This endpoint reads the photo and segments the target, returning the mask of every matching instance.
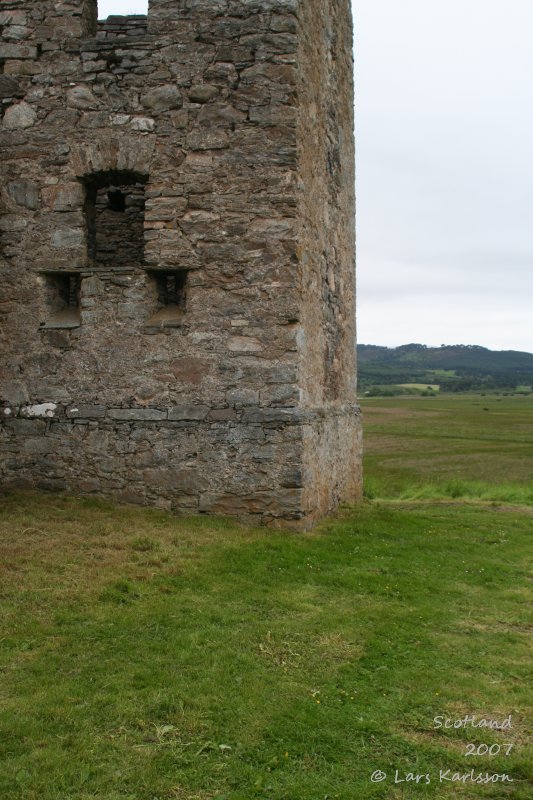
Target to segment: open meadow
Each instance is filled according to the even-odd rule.
[[[365,402],[368,487],[373,498],[357,508],[348,508],[307,534],[257,529],[219,518],[178,519],[160,510],[115,506],[103,501],[13,493],[0,499],[0,797],[5,800],[349,800],[432,798],[527,798],[530,673],[527,541],[532,527],[533,405],[528,398],[440,398],[371,399]],[[436,726],[435,717],[459,720],[470,714],[512,724],[509,730]],[[473,783],[477,774],[493,776],[490,783]],[[370,780],[377,770],[387,775],[381,783]]]
[[[418,397],[371,398],[364,399],[365,451],[365,488],[367,497],[417,499],[463,498],[533,505],[533,396],[464,395],[444,394],[430,398]]]

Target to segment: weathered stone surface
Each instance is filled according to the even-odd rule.
[[[28,227],[28,220],[14,215],[9,215],[7,214],[0,218],[0,231],[7,233],[13,233],[23,231]]]
[[[44,205],[48,210],[65,212],[78,210],[84,201],[84,192],[81,183],[63,183],[44,188],[42,193]]]
[[[247,116],[245,112],[241,111],[228,103],[211,103],[203,107],[198,117],[199,122],[202,126],[213,125],[229,125],[227,124],[244,122]]]
[[[9,379],[4,382],[2,393],[7,404],[17,406],[28,403],[30,398],[27,386],[22,380],[13,379]],[[8,408],[9,412],[6,416],[10,416],[13,414],[13,410]]]
[[[85,238],[84,230],[77,228],[59,228],[53,232],[51,240],[53,247],[60,249],[70,249],[78,247],[84,244]]]
[[[228,342],[228,350],[235,352],[257,352],[263,349],[262,343],[256,337],[231,337]]]
[[[46,430],[46,423],[38,420],[33,420],[22,418],[12,418],[14,419],[9,419],[4,422],[5,428],[9,434],[10,433],[14,434],[16,438],[20,437],[21,443],[27,436],[33,436],[44,435]]]
[[[174,85],[164,85],[150,90],[141,96],[141,103],[143,107],[153,112],[160,112],[179,109],[183,106],[183,99],[180,91],[178,87]]]
[[[6,111],[3,120],[3,127],[10,130],[21,130],[30,128],[35,125],[37,118],[37,112],[27,103],[23,101],[15,105],[10,106]]]
[[[8,193],[16,204],[31,210],[37,210],[39,203],[39,190],[37,184],[30,181],[21,180],[23,181],[13,181],[8,184]]]
[[[155,120],[151,118],[137,116],[132,118],[130,125],[131,129],[143,133],[149,133],[155,130]]]
[[[298,408],[259,408],[255,409],[246,410],[243,415],[243,422],[247,424],[270,424],[274,423],[291,424],[298,424],[305,421],[311,421],[314,413],[310,410],[306,410]]]
[[[188,93],[189,100],[194,103],[207,103],[217,97],[219,93],[218,87],[207,84],[192,85]]]
[[[154,409],[130,408],[121,408],[117,409],[109,408],[107,414],[111,419],[123,421],[159,421],[167,419],[167,412]]]
[[[53,418],[57,410],[57,404],[53,402],[45,402],[25,406],[20,410],[21,415],[30,418]]]
[[[42,340],[44,345],[50,348],[56,348],[61,350],[70,349],[71,345],[70,337],[68,332],[64,330],[56,330],[42,329]]]
[[[300,489],[283,489],[276,492],[265,491],[244,495],[222,494],[218,495],[210,493],[203,494],[200,501],[200,511],[225,514],[237,514],[243,516],[254,514],[275,518],[280,517],[286,519],[297,519],[302,516],[301,507],[301,497],[302,493]]]
[[[21,25],[11,25],[9,28],[9,34],[10,38],[21,41],[25,39],[32,33],[32,29],[28,27]]]
[[[164,489],[173,490],[180,493],[191,494],[197,494],[207,488],[208,484],[207,478],[197,470],[193,469],[182,469],[178,470],[160,469],[146,470],[143,474],[143,478],[149,488],[152,485],[160,489]]]
[[[79,405],[68,406],[65,411],[66,417],[74,419],[78,418],[95,419],[105,418],[107,410],[105,406],[99,405],[77,404]]]
[[[0,59],[30,59],[35,60],[37,56],[37,48],[33,46],[22,45],[20,44],[0,42]]]
[[[237,412],[232,408],[221,408],[211,410],[208,417],[209,421],[229,421],[237,419]]]
[[[14,78],[7,75],[0,74],[0,101],[9,98],[14,98],[23,96],[23,92],[18,81]]]
[[[355,399],[353,128],[352,45],[349,0],[151,0],[149,16],[113,17],[97,23],[95,0],[6,0],[0,12],[0,86],[2,147],[0,193],[0,484],[106,495],[124,502],[148,504],[187,513],[203,511],[239,514],[270,524],[306,524],[361,493],[361,423]]]
[[[168,419],[173,421],[184,420],[182,421],[191,420],[205,420],[209,411],[209,407],[204,405],[186,405],[184,406],[179,406],[169,409],[168,414]]]
[[[251,389],[241,388],[243,389],[235,389],[227,392],[226,397],[228,405],[240,408],[246,406],[254,406],[259,404],[259,390]]]
[[[66,96],[67,105],[73,108],[83,110],[94,109],[98,107],[98,100],[90,89],[86,85],[81,85],[72,88],[67,91]]]
[[[50,452],[53,448],[55,443],[50,437],[28,438],[23,441],[23,452],[30,455],[45,454]]]
[[[197,385],[203,382],[209,373],[210,363],[208,359],[204,357],[190,357],[174,358],[169,365],[169,370],[176,380],[183,384]]]
[[[4,10],[0,11],[0,26],[26,25],[28,21],[27,15],[23,10],[11,9],[9,10]]]

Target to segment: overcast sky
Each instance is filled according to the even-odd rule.
[[[481,344],[495,349],[533,349],[533,0],[355,0],[354,9],[356,32],[356,107],[358,215],[359,341],[397,346],[404,342]]]
[[[357,222],[358,244],[358,314],[359,342],[394,346],[415,341],[430,344],[479,344],[496,349],[533,349],[533,0],[354,0],[356,49]],[[147,13],[144,0],[99,0],[100,18],[112,13]]]
[[[147,14],[148,0],[98,0],[98,15],[99,19],[104,19],[111,14]]]

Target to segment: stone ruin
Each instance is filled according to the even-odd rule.
[[[1,182],[0,187],[0,479],[3,487],[98,495],[190,513],[234,514],[269,524],[285,521],[306,525],[361,494],[361,424],[356,398],[353,92],[352,22],[349,0],[151,0],[148,16],[111,17],[99,22],[96,0],[1,0],[0,11]]]

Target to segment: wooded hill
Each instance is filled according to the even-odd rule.
[[[441,391],[471,391],[529,387],[533,386],[533,354],[519,351],[493,351],[477,345],[444,345],[440,347],[429,347],[422,344],[412,343],[395,348],[370,345],[358,345],[359,388],[363,391],[380,386],[400,386],[404,384],[417,384],[431,386],[439,386]]]

